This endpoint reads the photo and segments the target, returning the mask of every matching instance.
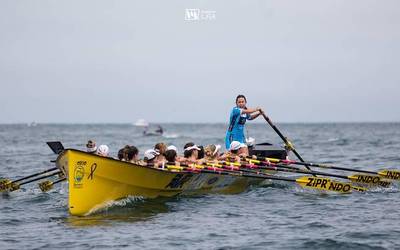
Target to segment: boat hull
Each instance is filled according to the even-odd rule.
[[[69,189],[69,202],[68,200],[69,212],[73,215],[84,216],[104,207],[111,202],[117,200],[131,196],[145,198],[168,197],[174,196],[179,194],[183,195],[187,195],[207,193],[221,193],[232,194],[242,192],[250,185],[261,183],[260,179],[228,175],[220,175],[212,173],[196,173],[184,171],[176,172],[142,166],[105,157],[95,155],[72,149],[67,149],[59,155],[56,164],[68,177]]]

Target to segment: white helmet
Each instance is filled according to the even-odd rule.
[[[150,150],[145,151],[144,156],[146,158],[149,160],[151,160],[155,158],[155,157],[159,155],[159,153],[153,149],[148,149]]]
[[[109,152],[109,147],[106,145],[100,145],[97,150],[97,154],[103,156],[108,156]]]
[[[177,147],[173,145],[171,145],[167,147],[167,150],[174,150],[177,154],[178,152]]]

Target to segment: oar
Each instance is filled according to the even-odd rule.
[[[217,163],[204,163],[208,166],[213,167],[217,167],[222,168],[226,170],[237,171],[241,171],[254,174],[266,174],[265,172],[261,172],[253,169],[256,169],[254,168],[247,168],[242,165],[239,162],[238,166],[236,163],[235,165],[228,162],[227,163],[226,165]],[[261,169],[263,168],[259,168],[257,169]]]
[[[290,160],[284,160],[272,158],[267,158],[259,157],[258,159],[264,160],[275,163],[291,164],[300,165],[306,165],[314,167],[321,168],[339,170],[346,171],[363,173],[382,176],[383,177],[387,179],[398,180],[400,180],[400,170],[383,170],[378,172],[348,168],[334,166],[330,165],[313,163],[307,162],[301,162]]]
[[[32,182],[47,178],[62,173],[61,171],[57,171],[57,172],[42,176],[36,178],[23,182],[19,183],[15,182],[11,183],[5,190],[2,191],[9,191],[11,192],[20,189],[21,186]]]
[[[41,189],[42,192],[46,192],[52,189],[54,185],[55,184],[66,180],[66,177],[62,178],[61,178],[53,182],[48,180],[40,183],[38,184],[40,189]]]
[[[250,173],[255,174],[266,174],[266,173],[258,171],[252,169],[240,168],[241,165],[234,166],[231,164],[226,164],[226,165],[214,163],[208,162],[210,163],[205,163],[205,165],[193,164],[190,165],[182,164],[180,166],[170,165],[175,163],[167,163],[167,169],[172,170],[179,170],[177,171],[183,170],[182,167],[190,168],[190,169],[194,171],[197,169],[206,169],[216,171],[238,171]]]
[[[361,183],[363,184],[380,186],[386,188],[390,187],[392,183],[384,180],[380,177],[375,175],[354,175],[348,176],[329,173],[317,171],[309,171],[281,164],[273,163],[266,161],[253,160],[249,160],[250,164],[261,164],[259,165],[254,165],[258,168],[268,170],[272,170],[286,172],[290,172],[306,174],[326,176],[331,177],[343,179],[347,179],[353,182]],[[248,165],[244,165],[244,167],[249,167]]]
[[[379,176],[361,175],[356,175],[348,176],[328,173],[324,172],[305,170],[290,166],[274,163],[268,161],[264,161],[256,160],[248,158],[249,165],[248,163],[243,164],[239,162],[230,162],[222,161],[217,164],[213,163],[207,163],[207,165],[222,166],[225,164],[229,166],[234,166],[239,169],[248,168],[252,169],[256,168],[265,170],[269,170],[285,172],[301,173],[306,174],[310,174],[315,176],[318,175],[339,178],[343,179],[347,179],[351,181],[371,185],[377,185],[386,188],[390,187],[391,182],[382,180]]]
[[[55,167],[53,168],[52,168],[45,170],[41,172],[36,173],[13,181],[9,179],[4,179],[0,180],[0,192],[3,191],[4,191],[13,184],[24,180],[29,179],[33,177],[35,177],[46,173],[54,171],[58,169],[59,168]]]
[[[225,175],[238,176],[252,178],[264,179],[286,181],[291,182],[295,182],[301,186],[307,188],[344,193],[351,193],[353,190],[362,192],[367,190],[364,188],[354,186],[348,183],[334,181],[328,178],[315,177],[311,176],[304,176],[297,179],[293,179],[285,177],[280,177],[264,174],[246,174],[241,171],[228,171],[224,169],[215,167],[203,166],[189,166],[185,165],[179,166],[173,166],[167,165],[167,169],[172,169],[180,171],[186,171],[198,173],[207,173],[221,175]]]
[[[266,116],[262,111],[261,113],[264,118],[273,129],[279,136],[283,141],[288,149],[292,151],[301,162],[304,162],[303,158],[301,157],[294,147],[294,145],[284,136],[283,135],[280,131],[272,122],[268,116]],[[311,170],[307,164],[303,165],[309,170]]]
[[[12,181],[13,183],[15,182],[19,182],[23,180],[24,180],[40,175],[50,172],[54,171],[58,169],[58,167],[53,167],[55,168],[51,168],[38,173],[33,174],[19,179]]]

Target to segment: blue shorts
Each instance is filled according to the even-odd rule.
[[[227,150],[229,150],[230,146],[230,145],[232,142],[233,141],[237,141],[241,143],[245,143],[245,137],[243,133],[234,133],[227,131],[225,139],[225,145]]]

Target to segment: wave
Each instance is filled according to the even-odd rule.
[[[107,201],[107,202],[100,204],[91,209],[88,213],[85,214],[85,216],[106,212],[113,208],[118,207],[124,207],[135,204],[135,203],[140,201],[141,203],[144,199],[144,197],[140,196],[129,196],[127,197],[122,199],[116,200]]]
[[[173,133],[164,133],[163,137],[170,139],[178,138],[181,136],[179,134]]]
[[[372,187],[368,189],[368,192],[375,193],[395,193],[399,192],[399,188],[398,184],[393,182],[390,186],[391,187],[386,188],[382,187]]]
[[[386,249],[384,248],[379,246],[375,244],[374,245],[365,243],[354,242],[346,241],[341,241],[334,239],[321,239],[323,240],[317,239],[319,240],[309,240],[305,242],[298,248],[303,249],[356,249]]]
[[[331,142],[333,142],[341,140],[338,138],[330,138],[326,141]]]

